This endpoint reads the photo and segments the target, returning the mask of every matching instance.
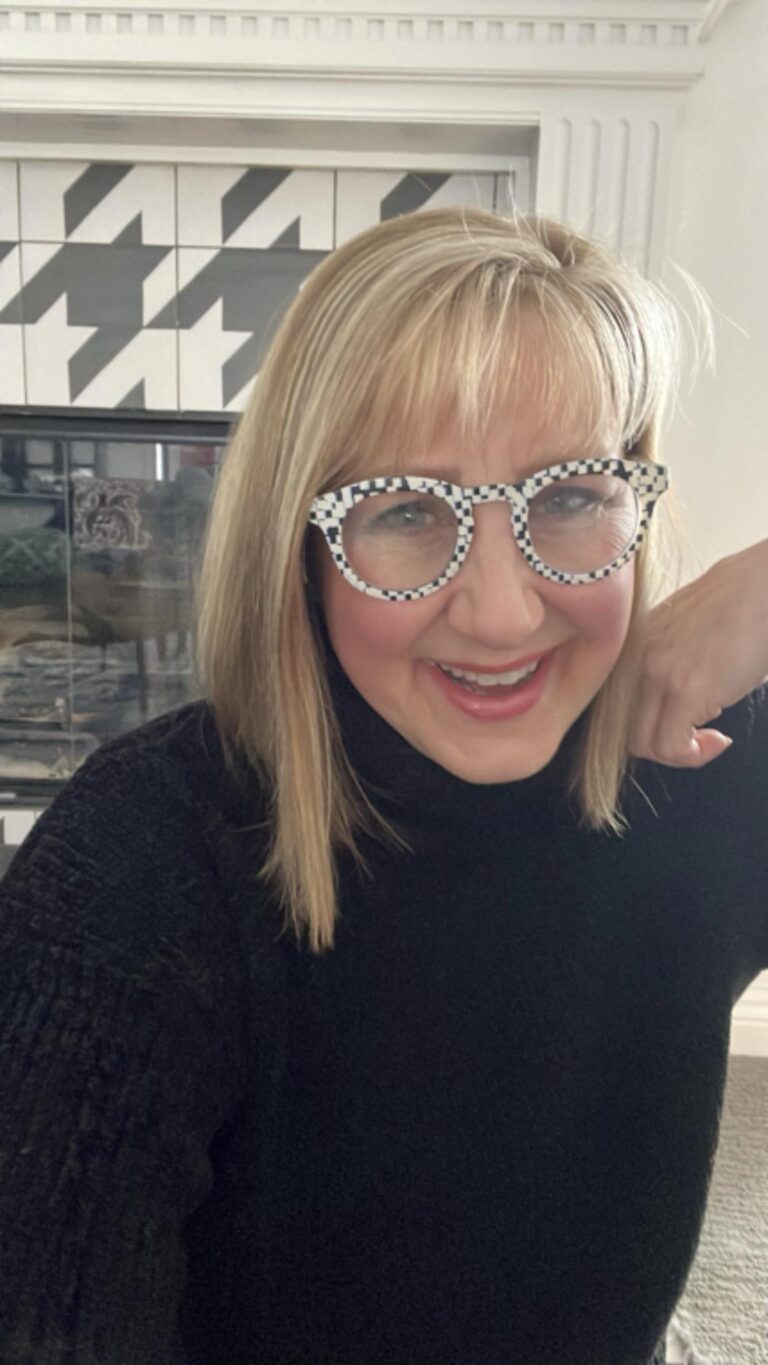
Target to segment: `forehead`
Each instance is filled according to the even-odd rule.
[[[516,319],[514,328],[502,341],[478,337],[473,345],[451,345],[444,336],[438,339],[438,354],[414,355],[412,373],[382,384],[378,441],[370,456],[400,461],[460,447],[465,453],[484,453],[506,442],[510,453],[524,457],[551,449],[558,460],[569,447],[575,455],[597,442],[615,446],[620,427],[607,371],[595,346],[558,331],[547,320],[530,313]]]
[[[460,411],[448,410],[435,427],[427,454],[437,454],[448,449],[459,449],[469,456],[505,453],[514,458],[525,459],[530,456],[550,453],[554,459],[579,456],[589,448],[613,444],[615,423],[596,410],[591,394],[577,373],[568,385],[570,398],[566,404],[559,393],[546,393],[546,380],[542,380],[543,391],[537,385],[521,382],[516,376],[506,390],[493,395],[482,415],[482,423],[465,425]]]
[[[550,402],[534,388],[515,384],[495,397],[484,414],[481,426],[470,424],[468,429],[455,405],[435,418],[433,429],[421,445],[410,442],[404,432],[399,443],[390,437],[372,456],[368,467],[371,475],[405,473],[443,478],[455,483],[508,482],[521,480],[548,466],[582,458],[604,458],[621,453],[621,440],[614,421],[598,419],[591,402],[586,400],[582,408]]]

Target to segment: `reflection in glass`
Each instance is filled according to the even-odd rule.
[[[203,441],[139,440],[116,431],[106,439],[36,435],[0,435],[0,784],[28,795],[42,785],[65,781],[100,743],[201,695],[194,670],[193,593],[216,470],[228,436],[223,423],[221,436]]]

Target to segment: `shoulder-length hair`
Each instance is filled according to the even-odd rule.
[[[307,518],[313,497],[358,478],[374,453],[417,450],[430,444],[449,411],[469,439],[480,438],[494,399],[522,372],[526,349],[519,345],[521,316],[534,310],[552,343],[534,373],[539,399],[566,414],[576,400],[583,425],[585,393],[589,394],[594,434],[611,426],[628,455],[654,462],[664,409],[678,387],[680,331],[674,308],[665,293],[600,245],[554,221],[533,215],[501,216],[479,209],[450,209],[407,214],[363,232],[329,255],[310,275],[290,306],[272,342],[226,452],[209,518],[197,591],[197,669],[232,773],[255,769],[267,795],[269,851],[258,875],[276,893],[286,924],[317,953],[333,946],[338,883],[335,856],[345,848],[367,872],[355,835],[362,832],[408,850],[403,834],[374,807],[345,755],[312,608]],[[681,525],[669,491],[657,506],[645,541],[635,556],[635,586],[628,633],[619,659],[589,708],[567,783],[584,827],[621,834],[627,829],[619,798],[630,764],[629,743],[642,619],[654,603],[679,585]]]

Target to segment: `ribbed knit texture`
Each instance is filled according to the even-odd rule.
[[[549,1365],[646,1365],[663,1335],[695,1250],[717,1132],[732,1003],[768,960],[768,715],[762,691],[724,713],[717,723],[736,740],[728,754],[698,773],[637,763],[625,808],[633,827],[624,839],[577,830],[562,779],[576,726],[549,768],[526,781],[483,788],[462,782],[417,753],[372,711],[337,669],[332,682],[352,760],[415,840],[415,857],[366,841],[372,880],[341,859],[341,916],[336,950],[319,958],[295,947],[252,877],[263,852],[263,804],[255,782],[243,793],[226,776],[209,708],[195,703],[108,744],[86,762],[28,837],[0,888],[0,1365]]]

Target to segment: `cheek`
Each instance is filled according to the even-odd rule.
[[[578,585],[559,589],[558,608],[567,617],[576,634],[586,641],[618,656],[627,634],[631,616],[634,592],[634,564],[631,560],[622,570],[593,585]]]
[[[327,552],[318,565],[322,600],[328,631],[336,653],[346,670],[358,674],[381,674],[382,670],[424,653],[421,646],[436,618],[446,606],[447,598],[440,602],[438,594],[421,602],[402,604],[383,602],[359,592],[339,574]],[[621,570],[596,584],[554,587],[550,585],[541,591],[548,609],[566,622],[575,643],[599,652],[601,665],[611,665],[619,656],[629,628],[634,592],[634,560]]]
[[[342,664],[368,668],[372,671],[403,660],[418,650],[418,643],[423,632],[427,629],[435,610],[428,599],[418,603],[392,603],[378,600],[358,591],[339,574],[333,563],[323,564],[321,575],[321,595],[327,628],[336,653]]]

